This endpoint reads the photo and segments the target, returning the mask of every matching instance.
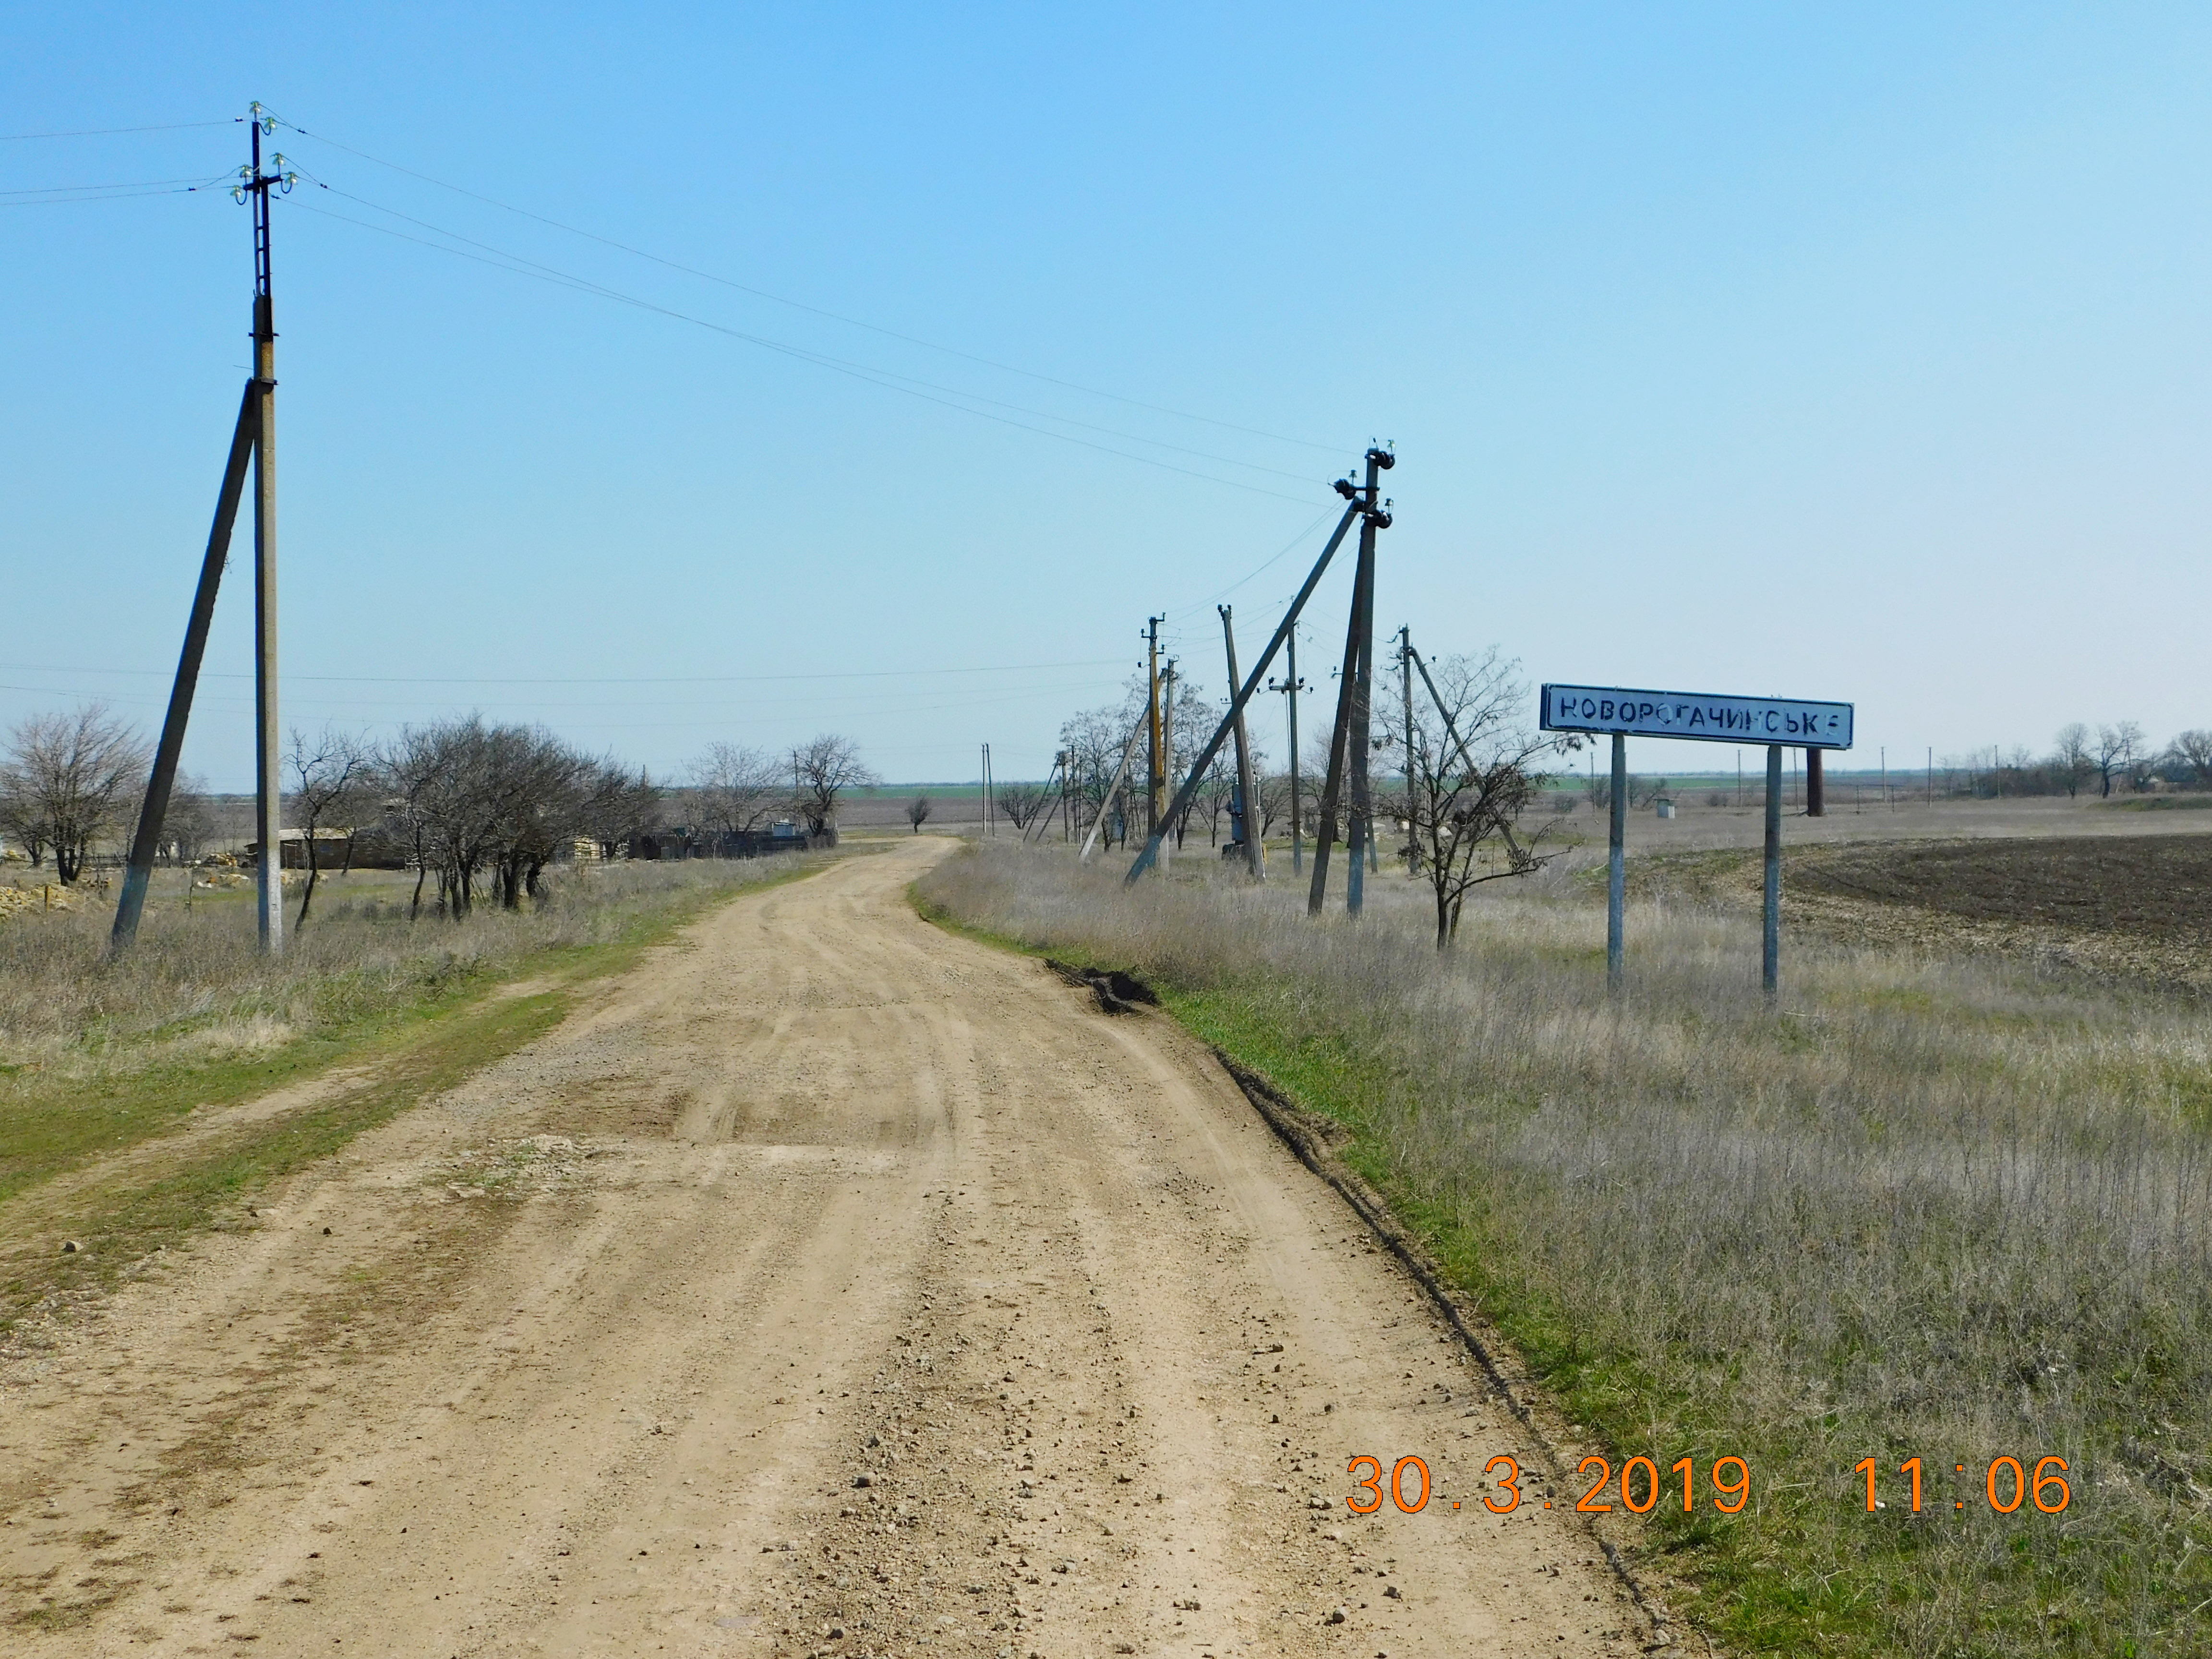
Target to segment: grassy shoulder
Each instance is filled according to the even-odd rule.
[[[221,1221],[252,1194],[520,1048],[561,1023],[589,985],[621,972],[714,907],[812,874],[828,861],[811,860],[750,881],[674,890],[632,908],[609,936],[587,944],[554,944],[459,973],[426,975],[411,997],[375,1006],[258,1054],[123,1067],[94,1079],[18,1078],[0,1106],[0,1331],[50,1300],[107,1288],[134,1263]],[[298,1105],[224,1124],[225,1111],[284,1091],[298,1091]]]

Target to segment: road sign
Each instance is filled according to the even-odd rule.
[[[1851,747],[1854,709],[1851,703],[1547,684],[1540,688],[1540,724],[1545,730],[1602,732],[1669,738],[1838,750]]]

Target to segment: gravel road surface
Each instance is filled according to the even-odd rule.
[[[1410,1280],[1271,1133],[1207,1053],[1156,1012],[1113,1018],[1033,962],[950,936],[915,916],[903,889],[947,844],[926,837],[721,908],[616,981],[550,1036],[264,1198],[243,1229],[204,1239],[0,1365],[0,1603],[11,1653],[449,1656],[913,1656],[1634,1654],[1650,1630],[1532,1473],[1510,1516],[1484,1508],[1492,1455],[1538,1461]],[[1354,1516],[1348,1462],[1425,1461],[1426,1507]]]

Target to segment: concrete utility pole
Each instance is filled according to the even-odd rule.
[[[1401,625],[1400,649],[1403,716],[1403,761],[1407,834],[1405,853],[1408,877],[1419,874],[1419,842],[1414,832],[1415,787],[1413,702],[1411,692],[1412,652],[1409,625]]]
[[[1267,689],[1285,694],[1287,702],[1291,833],[1294,874],[1304,872],[1304,848],[1297,709],[1298,693],[1304,686],[1297,676],[1295,658],[1295,628],[1291,629],[1285,641],[1287,657],[1286,678],[1283,681],[1267,680]]]
[[[1351,718],[1346,737],[1351,802],[1347,842],[1346,914],[1357,917],[1364,909],[1364,878],[1372,853],[1373,830],[1370,778],[1372,738],[1371,714],[1375,520],[1370,516],[1363,520],[1355,603],[1356,662],[1352,672]]]
[[[1318,915],[1325,897],[1329,851],[1336,836],[1335,813],[1348,769],[1352,793],[1346,889],[1347,913],[1357,915],[1362,908],[1369,723],[1364,678],[1371,666],[1372,596],[1376,532],[1392,522],[1379,497],[1379,472],[1395,465],[1394,455],[1372,447],[1366,453],[1365,484],[1348,491],[1361,520],[1359,553],[1328,772],[1320,804],[1312,876],[1309,894],[1309,915]]]
[[[1163,793],[1164,767],[1160,711],[1160,682],[1158,636],[1158,625],[1164,617],[1148,617],[1146,628],[1148,679],[1146,828],[1148,837],[1159,834],[1164,799]]]
[[[995,830],[993,808],[989,744],[981,744],[981,772],[982,811],[984,822],[983,833],[987,837],[994,836]]]
[[[1259,809],[1244,714],[1241,707],[1232,710],[1238,788],[1242,797],[1243,845],[1249,872],[1254,881],[1264,880],[1264,864],[1259,830]],[[1223,623],[1229,685],[1234,690],[1241,684],[1231,620],[1231,607],[1224,605],[1217,606]]]
[[[281,955],[283,941],[280,732],[277,671],[277,565],[274,339],[270,259],[270,209],[271,187],[289,189],[292,175],[283,172],[280,155],[276,173],[263,172],[260,138],[273,129],[258,102],[252,106],[252,168],[244,185],[252,204],[256,270],[253,330],[258,404],[255,441],[255,664],[257,757],[256,829],[258,843],[257,907],[260,948],[268,955]]]
[[[1176,659],[1170,658],[1161,672],[1158,727],[1162,759],[1161,787],[1163,799],[1170,799],[1176,793],[1174,776],[1173,722],[1174,685],[1177,677]],[[1159,862],[1164,871],[1171,863],[1176,815],[1171,805],[1164,806],[1160,830],[1163,836]]]

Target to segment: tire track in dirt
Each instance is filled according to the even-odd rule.
[[[1110,1019],[1034,963],[944,934],[912,915],[902,888],[944,846],[927,840],[725,906],[546,1036],[289,1183],[254,1231],[173,1253],[54,1347],[0,1374],[0,1612],[31,1652],[374,1654],[1368,1655],[1623,1653],[1650,1637],[1586,1536],[1530,1495],[1509,1518],[1483,1510],[1485,1459],[1529,1448],[1425,1300],[1330,1191],[1293,1160],[1205,1051],[1160,1017]],[[1424,1456],[1435,1494],[1421,1514],[1350,1515],[1347,1460]]]

